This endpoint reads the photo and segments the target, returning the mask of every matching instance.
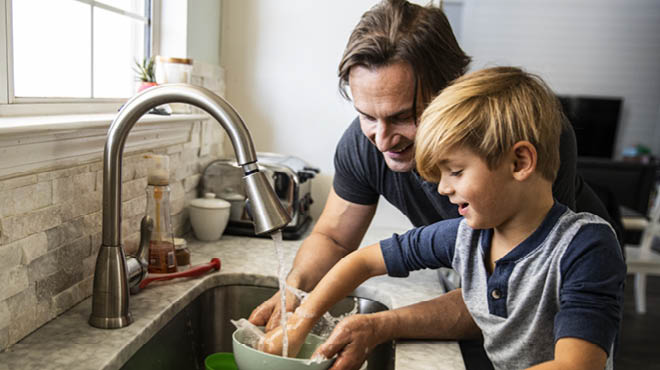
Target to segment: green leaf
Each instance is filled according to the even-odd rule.
[[[154,63],[154,57],[150,58],[143,58],[141,63],[137,60],[135,60],[135,65],[133,69],[137,76],[136,77],[137,80],[145,82],[155,82]]]

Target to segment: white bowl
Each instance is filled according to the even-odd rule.
[[[333,364],[335,357],[321,361],[310,361],[309,359],[318,346],[324,342],[324,339],[314,334],[309,334],[299,353],[297,358],[288,358],[263,352],[244,344],[245,341],[249,340],[250,335],[246,329],[237,329],[232,336],[234,358],[239,370],[261,370],[265,369],[276,370],[326,370]]]
[[[206,193],[204,197],[192,200],[190,206],[190,218],[194,233],[197,239],[204,241],[217,241],[222,235],[228,222],[230,213],[230,203],[222,199],[216,198],[214,193]]]

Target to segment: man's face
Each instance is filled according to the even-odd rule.
[[[413,109],[413,100],[415,87],[413,70],[408,63],[400,62],[388,66],[372,69],[360,66],[352,67],[349,75],[350,87],[355,107],[358,112],[362,131],[365,135],[378,149],[383,155],[386,163],[391,170],[398,172],[405,172],[410,171],[415,167],[414,154],[414,141],[417,128],[415,122],[416,115]]]

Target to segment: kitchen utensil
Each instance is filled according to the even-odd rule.
[[[201,275],[206,272],[213,269],[216,270],[220,270],[221,266],[221,262],[219,258],[212,258],[209,263],[193,266],[189,269],[184,271],[174,273],[162,274],[149,274],[145,279],[141,281],[139,285],[140,289],[144,289],[148,284],[154,281],[160,281],[183,277],[192,277]]]
[[[247,341],[250,337],[250,333],[245,329],[237,329],[232,336],[234,358],[240,370],[260,370],[264,369],[277,370],[324,370],[329,368],[336,358],[319,361],[309,359],[316,348],[324,342],[324,339],[314,334],[309,334],[297,357],[295,358],[287,358],[266,353],[253,348],[243,343]]]

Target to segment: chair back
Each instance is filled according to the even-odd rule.
[[[652,253],[651,249],[653,242],[656,237],[660,238],[660,185],[658,185],[656,189],[656,195],[652,205],[651,210],[649,216],[649,220],[648,224],[644,230],[641,240],[640,247],[640,251],[641,257],[648,256]]]

